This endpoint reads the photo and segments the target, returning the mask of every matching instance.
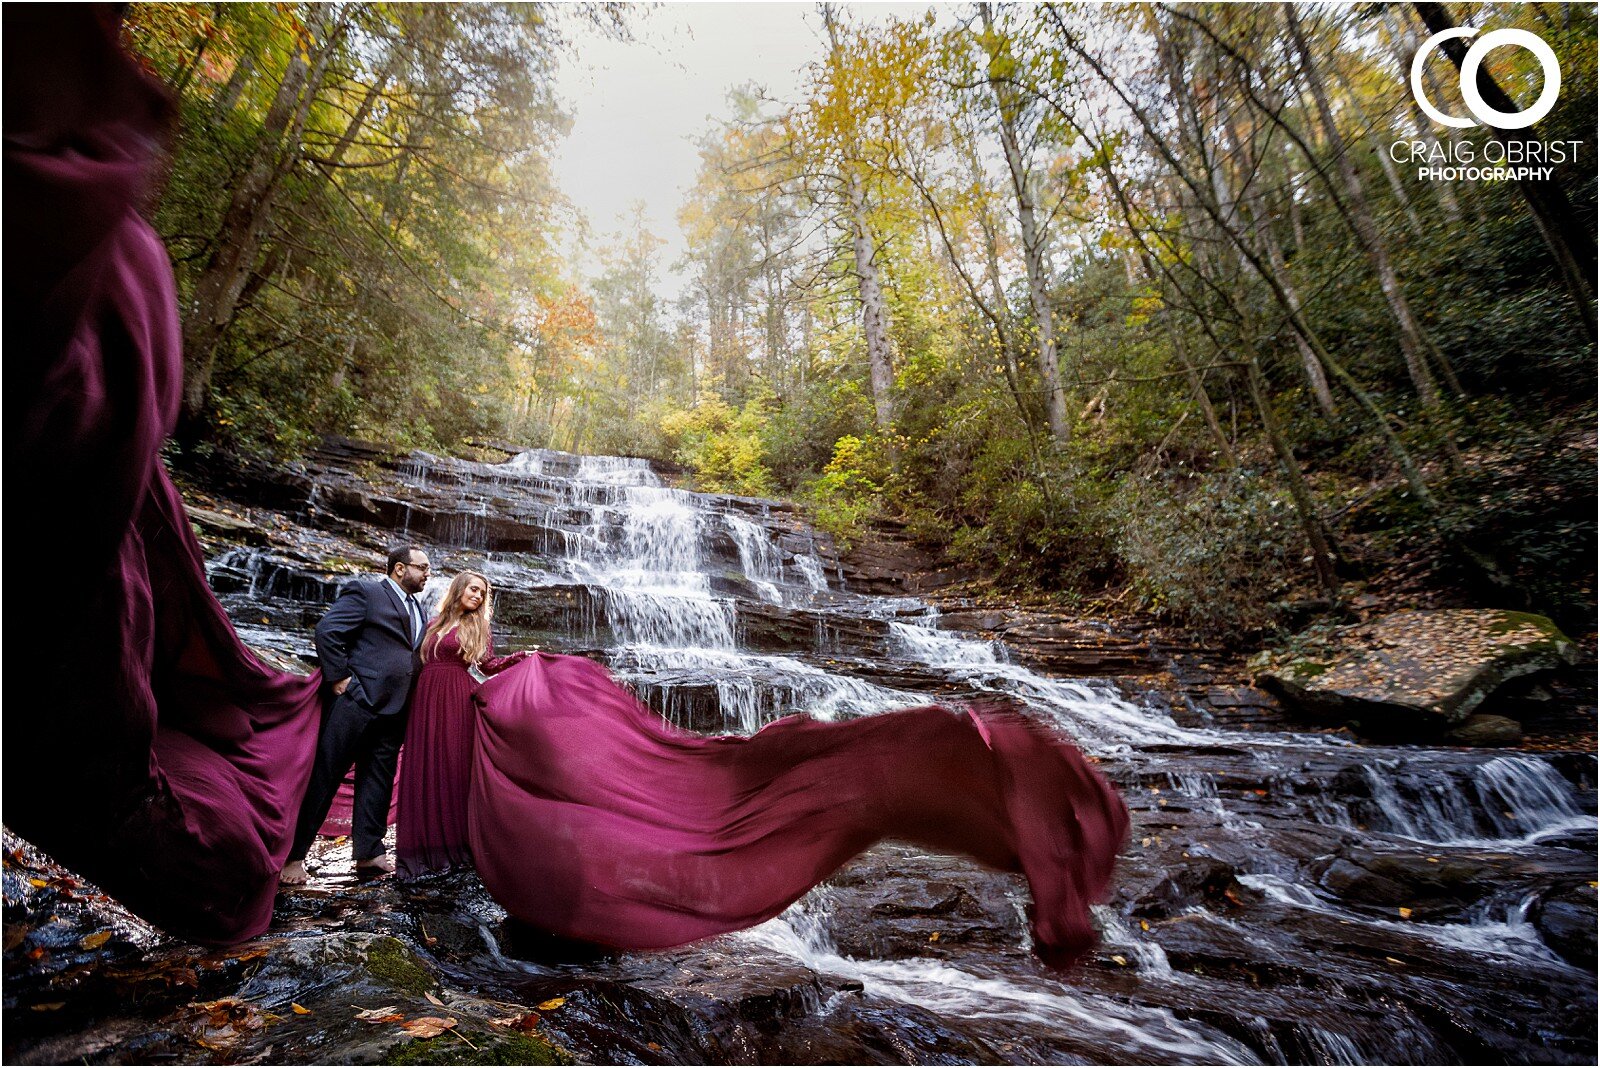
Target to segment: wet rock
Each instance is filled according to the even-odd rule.
[[[1565,959],[1579,967],[1593,969],[1597,960],[1597,923],[1596,890],[1592,885],[1570,889],[1548,898],[1540,903],[1532,918],[1544,941]]]
[[[1351,846],[1340,856],[1313,863],[1310,870],[1323,888],[1346,900],[1364,904],[1414,908],[1422,916],[1437,918],[1462,915],[1462,908],[1481,899],[1505,883],[1508,857],[1496,854],[1443,854],[1385,853]]]
[[[1412,898],[1406,887],[1341,857],[1332,859],[1317,875],[1318,884],[1336,896],[1347,900],[1366,904],[1399,906]]]
[[[222,512],[185,503],[185,512],[199,534],[216,537],[229,541],[253,545],[265,545],[268,540],[266,533],[248,520]]]
[[[996,609],[962,610],[942,612],[937,622],[941,628],[961,631],[978,632],[989,632],[996,631],[1007,625],[1011,617],[1008,612]]]
[[[1444,735],[1444,740],[1451,744],[1481,747],[1504,747],[1518,745],[1524,736],[1521,723],[1503,716],[1477,713],[1471,715]]]
[[[1298,657],[1259,676],[1257,684],[1281,697],[1292,709],[1320,721],[1347,724],[1365,735],[1388,737],[1440,732],[1465,720],[1508,679],[1561,667],[1575,656],[1575,646],[1547,617],[1499,610],[1408,610],[1338,632],[1327,655]]]
[[[828,894],[849,897],[850,907],[831,909],[826,920],[828,933],[841,954],[856,958],[889,960],[920,956],[942,957],[979,950],[1016,952],[1025,940],[1016,877],[955,865],[899,847],[885,846],[873,850],[830,879]]]
[[[1137,892],[1131,912],[1133,916],[1149,919],[1168,918],[1195,907],[1204,907],[1221,912],[1231,911],[1245,904],[1259,899],[1260,893],[1238,883],[1236,870],[1229,864],[1214,858],[1196,857],[1161,876],[1155,884]]]

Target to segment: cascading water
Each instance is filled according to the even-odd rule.
[[[1007,701],[1075,739],[1127,793],[1137,824],[1121,878],[1141,896],[1099,910],[1108,951],[1134,984],[1081,982],[1040,972],[1012,945],[1003,959],[948,959],[910,947],[885,960],[841,950],[829,936],[837,895],[826,887],[736,941],[862,988],[868,997],[959,1021],[990,1039],[1012,1028],[1036,1058],[1182,1062],[1449,1060],[1452,1049],[1417,1016],[1377,1037],[1360,999],[1321,992],[1370,981],[1366,965],[1328,980],[1294,979],[1267,995],[1227,974],[1228,957],[1257,946],[1263,973],[1316,976],[1334,946],[1361,945],[1362,960],[1438,959],[1468,975],[1474,953],[1505,967],[1520,952],[1517,981],[1592,992],[1594,984],[1544,944],[1530,919],[1593,858],[1593,784],[1537,755],[1360,746],[1327,734],[1227,731],[1183,726],[1159,706],[1131,699],[1106,680],[1053,678],[1017,662],[1002,643],[941,628],[936,610],[920,600],[853,594],[826,576],[838,567],[814,535],[779,505],[672,489],[642,460],[532,450],[496,466],[416,454],[396,471],[402,487],[427,499],[395,505],[433,552],[437,572],[478,566],[495,584],[501,644],[532,640],[560,648],[597,652],[667,719],[702,730],[750,733],[779,715],[857,716],[954,697]],[[274,594],[311,601],[297,625],[308,626],[333,584],[290,588],[294,577],[245,549],[212,560],[212,579],[237,619],[250,625]],[[1416,912],[1364,868],[1355,872],[1345,854],[1380,871],[1494,872],[1503,892],[1451,888],[1434,913]],[[1383,998],[1436,998],[1442,979],[1397,972]],[[1236,875],[1235,884],[1218,875],[1180,886],[1186,866],[1205,862]],[[938,930],[937,946],[959,945],[960,930]]]

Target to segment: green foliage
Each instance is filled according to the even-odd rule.
[[[797,495],[845,545],[887,515],[1003,584],[1116,597],[1225,636],[1267,629],[1311,586],[1306,526],[1326,525],[1352,575],[1423,560],[1462,597],[1551,613],[1575,630],[1593,606],[1593,345],[1522,193],[1513,183],[1431,182],[1381,168],[1385,142],[1445,134],[1414,127],[1404,64],[1421,26],[1405,5],[1296,8],[1314,62],[1304,62],[1279,4],[1000,8],[947,27],[924,13],[865,24],[829,7],[828,44],[787,106],[746,85],[729,94],[731,117],[700,139],[701,171],[681,211],[688,290],[674,309],[659,299],[661,243],[639,212],[600,245],[593,279],[565,278],[554,251],[560,204],[543,162],[565,123],[550,89],[560,38],[549,8],[510,5],[133,5],[130,39],[177,94],[184,120],[156,223],[171,247],[186,309],[224,239],[233,193],[255,162],[288,159],[234,313],[218,342],[208,412],[219,447],[285,457],[329,430],[442,449],[476,436],[680,460],[704,491]],[[1538,134],[1582,145],[1554,175],[1574,207],[1565,228],[1593,235],[1596,206],[1596,22],[1593,7],[1483,4],[1473,25],[1531,27],[1559,52],[1562,96]],[[334,51],[297,146],[268,129],[273,96],[295,50],[330,43]],[[1453,367],[1468,393],[1428,413],[1401,346],[1398,308],[1379,280],[1378,246],[1426,339],[1434,377]],[[881,285],[894,383],[877,397],[867,363],[866,294]],[[1039,315],[1049,306],[1069,427],[1052,436]],[[1518,49],[1500,49],[1486,66],[1520,100],[1536,90],[1537,65]],[[327,163],[369,90],[383,88],[341,167]],[[1306,354],[1330,375],[1336,412],[1322,410]],[[320,16],[344,19],[343,37],[306,33]],[[1429,486],[1430,505],[1402,478],[1403,457]],[[1331,102],[1331,131],[1311,99],[1314,75]],[[1340,168],[1340,141],[1363,193],[1355,198]],[[1036,223],[1027,249],[1019,188]]]
[[[866,440],[847,434],[835,441],[832,456],[818,477],[803,487],[810,504],[813,520],[819,528],[831,534],[842,549],[847,552],[863,532],[866,524],[881,508],[880,496],[884,488],[876,473],[884,470],[881,444],[870,438]]]
[[[693,471],[696,487],[703,491],[755,496],[770,495],[775,488],[771,473],[766,464],[766,450],[761,431],[766,422],[771,403],[770,395],[757,395],[738,410],[713,393],[704,393],[692,409],[671,412],[661,420],[662,433],[673,449],[675,458]]]
[[[546,172],[546,154],[565,122],[551,92],[554,58],[561,41],[556,19],[531,6],[241,4],[134,4],[127,13],[126,40],[175,93],[180,114],[171,167],[154,220],[172,252],[185,322],[186,422],[211,448],[290,457],[325,432],[436,446],[506,430],[516,412],[524,353],[533,340],[522,326],[522,307],[558,287],[550,239],[557,197]],[[310,71],[296,97],[288,74],[295,62]]]
[[[1126,564],[1132,588],[1145,607],[1211,633],[1228,634],[1265,630],[1277,620],[1274,602],[1283,596],[1288,577],[1298,571],[1301,540],[1289,501],[1264,487],[1260,478],[1243,470],[1174,477],[1125,477],[1118,498],[1120,516],[1115,534],[1116,552]]]
[[[468,1032],[472,1046],[455,1034],[448,1034],[429,1039],[410,1041],[385,1052],[383,1063],[391,1065],[569,1065],[576,1062],[566,1051],[537,1035]]]

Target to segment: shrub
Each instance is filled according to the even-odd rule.
[[[769,393],[752,397],[738,410],[713,393],[703,393],[693,408],[669,412],[660,421],[661,432],[673,450],[675,458],[693,471],[696,486],[700,491],[729,493],[752,496],[767,496],[775,491],[774,481],[768,465],[762,433],[772,401]]]
[[[1275,600],[1283,596],[1287,577],[1300,572],[1301,536],[1290,502],[1265,488],[1259,478],[1246,471],[1220,471],[1186,476],[1127,476],[1118,497],[1123,510],[1115,536],[1117,553],[1126,564],[1133,589],[1146,608],[1211,633],[1230,636],[1267,628],[1276,621]]]

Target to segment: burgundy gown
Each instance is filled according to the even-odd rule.
[[[183,367],[174,277],[162,242],[141,216],[170,114],[167,98],[120,52],[113,7],[51,4],[8,9],[4,13],[5,433],[7,604],[13,615],[13,662],[4,709],[4,817],[8,825],[148,919],[176,933],[223,943],[260,933],[270,921],[276,883],[310,773],[319,720],[319,681],[268,670],[241,644],[206,581],[202,553],[158,453],[177,416]]]
[[[903,840],[1026,876],[1034,896],[1030,916],[1036,951],[1049,963],[1065,966],[1094,944],[1087,906],[1104,895],[1129,822],[1123,801],[1074,747],[1013,711],[993,708],[957,711],[931,706],[831,723],[791,715],[750,736],[701,736],[672,728],[589,659],[537,653],[478,687],[477,749],[469,810],[469,842],[478,871],[493,896],[517,918],[561,936],[623,948],[661,948],[749,926],[773,917],[849,859],[882,838]]]
[[[12,673],[4,714],[4,820],[155,924],[192,938],[229,942],[265,931],[317,743],[320,680],[269,671],[240,642],[206,582],[202,554],[158,453],[176,418],[183,367],[173,274],[161,242],[139,214],[172,109],[163,95],[118,49],[115,7],[44,4],[6,8],[4,31],[5,349],[7,502],[26,507],[7,522],[8,602],[24,619],[27,668]],[[1128,820],[1122,801],[1071,746],[1011,713],[923,708],[830,724],[791,716],[748,738],[700,738],[668,728],[598,666],[583,659],[537,654],[479,686],[466,839],[486,886],[515,916],[559,934],[622,947],[657,948],[763,921],[880,837],[902,838],[1029,877],[1036,947],[1049,962],[1064,963],[1092,943],[1086,905],[1105,890]]]
[[[418,679],[409,715],[404,750],[408,757],[399,771],[397,793],[397,866],[402,875],[412,877],[472,862],[467,837],[467,806],[476,735],[472,694],[478,685],[461,654],[458,632],[454,630],[440,638],[426,638],[427,657]],[[478,668],[490,676],[520,661],[524,653],[503,657],[487,657]]]

